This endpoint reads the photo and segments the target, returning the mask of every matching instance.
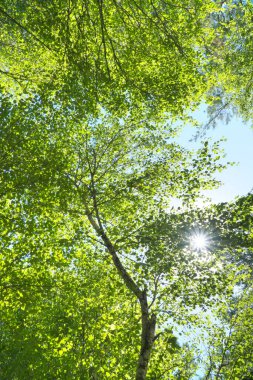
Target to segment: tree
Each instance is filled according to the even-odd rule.
[[[3,79],[1,101],[1,190],[3,208],[2,219],[3,242],[2,287],[4,295],[2,314],[3,328],[1,338],[3,353],[1,372],[2,378],[52,378],[56,374],[61,378],[101,379],[106,377],[142,380],[146,379],[189,378],[195,371],[196,365],[190,347],[181,348],[168,325],[168,316],[179,314],[182,322],[188,316],[187,309],[208,303],[224,283],[222,274],[222,258],[214,252],[212,259],[204,260],[189,244],[178,239],[182,225],[188,224],[187,213],[172,213],[170,221],[163,217],[171,206],[171,198],[180,198],[188,211],[201,190],[217,185],[213,174],[224,167],[219,162],[219,143],[210,144],[206,141],[197,152],[188,152],[173,140],[179,125],[173,121],[181,120],[190,108],[195,106],[213,83],[213,69],[209,69],[205,46],[213,42],[215,32],[207,18],[220,6],[212,2],[165,2],[76,1],[51,2],[42,7],[39,1],[19,3],[6,1],[1,5],[2,43],[1,73]],[[169,236],[164,238],[166,230],[157,228],[166,220]],[[13,367],[13,357],[24,364]]]
[[[25,211],[21,217],[20,236],[27,230],[30,218],[34,228],[27,232],[33,236],[40,216],[54,220],[57,229],[65,222],[68,228],[67,238],[58,236],[52,227],[48,228],[48,236],[38,229],[38,240],[50,245],[53,253],[55,249],[49,239],[55,239],[67,256],[75,248],[87,250],[86,246],[91,241],[95,241],[94,260],[105,264],[107,269],[108,253],[122,282],[128,290],[128,299],[138,301],[141,309],[136,312],[141,318],[142,337],[136,375],[136,379],[145,379],[152,347],[166,347],[165,341],[154,332],[157,324],[163,331],[164,318],[159,311],[164,303],[172,302],[175,297],[181,294],[183,302],[173,307],[181,307],[202,301],[201,296],[198,297],[198,284],[205,290],[204,284],[209,287],[208,281],[201,283],[201,275],[197,284],[182,267],[181,273],[176,272],[181,259],[181,253],[174,250],[175,257],[171,260],[167,246],[161,242],[158,253],[153,249],[147,250],[147,246],[140,240],[140,233],[156,216],[159,209],[164,209],[169,206],[171,196],[178,196],[187,201],[193,200],[201,188],[213,185],[212,174],[221,167],[216,156],[217,152],[217,144],[212,147],[206,142],[195,157],[173,141],[174,130],[169,124],[152,126],[147,121],[136,127],[131,118],[123,120],[101,112],[100,118],[86,120],[78,119],[70,113],[67,117],[59,107],[51,107],[51,103],[44,105],[29,101],[22,103],[22,107],[10,105],[7,100],[6,105],[9,109],[2,113],[3,168],[2,173],[3,183],[9,183],[9,190],[6,195],[4,185],[2,192],[12,205]],[[213,277],[212,272],[208,273],[209,264],[204,263],[196,256],[192,263],[192,268],[196,271],[202,267],[204,279]],[[189,285],[174,292],[171,281],[179,284],[185,282]],[[18,230],[16,225],[14,235],[9,237],[7,246],[13,246]],[[51,269],[41,261],[40,265],[51,274]],[[102,256],[95,257],[98,248]],[[137,359],[133,351],[131,360]],[[187,250],[182,253],[187,260]],[[110,368],[103,364],[109,373]],[[27,257],[30,261],[30,252]]]

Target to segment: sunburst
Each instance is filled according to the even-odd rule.
[[[198,232],[191,235],[190,240],[190,245],[193,250],[198,251],[205,251],[208,249],[209,241],[208,236],[205,234],[201,232]]]

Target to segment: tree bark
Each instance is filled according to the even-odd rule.
[[[136,380],[145,380],[148,368],[151,352],[153,346],[155,334],[156,320],[156,314],[149,315],[149,311],[148,307],[146,290],[144,290],[140,299],[139,300],[141,308],[142,324],[141,348],[140,350],[139,357],[136,374]]]

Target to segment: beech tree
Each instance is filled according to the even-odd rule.
[[[221,170],[219,142],[204,141],[199,151],[191,152],[177,144],[175,138],[180,122],[190,121],[186,114],[210,94],[223,67],[213,63],[208,52],[221,30],[215,29],[210,21],[222,6],[214,2],[120,1],[98,1],[24,2],[4,0],[0,6],[1,24],[1,144],[1,253],[1,345],[0,374],[3,379],[45,378],[116,379],[190,379],[196,371],[197,363],[190,347],[179,343],[173,333],[171,317],[183,324],[191,321],[190,310],[211,304],[213,297],[230,284],[219,247],[208,258],[189,244],[193,205],[201,190],[218,186],[214,173]],[[174,212],[172,207],[175,197],[183,202],[184,212]]]
[[[136,358],[136,379],[142,379],[146,377],[152,347],[163,339],[155,332],[156,324],[163,330],[164,319],[159,311],[161,304],[174,298],[172,282],[184,281],[186,288],[181,291],[185,294],[181,306],[187,303],[187,294],[194,288],[194,305],[198,300],[198,283],[203,291],[203,285],[189,277],[187,271],[178,271],[182,255],[187,258],[187,252],[177,253],[174,249],[173,260],[168,254],[166,245],[161,243],[157,252],[153,249],[147,250],[147,246],[139,239],[140,233],[149,222],[156,217],[158,210],[168,208],[172,197],[180,197],[188,202],[192,201],[201,188],[206,188],[214,184],[212,176],[215,171],[222,168],[218,161],[216,144],[212,147],[206,142],[195,157],[173,141],[174,131],[170,124],[153,126],[147,121],[138,126],[130,119],[116,119],[102,112],[99,118],[84,120],[62,114],[60,107],[49,104],[43,107],[36,102],[23,102],[20,116],[20,107],[7,104],[10,108],[3,113],[2,135],[3,149],[3,193],[5,202],[21,212],[19,224],[14,225],[14,233],[8,236],[6,245],[15,256],[19,251],[18,247],[25,239],[26,243],[18,255],[17,262],[26,271],[35,264],[35,276],[49,277],[49,283],[60,269],[53,269],[43,261],[52,255],[53,265],[58,267],[56,252],[60,249],[59,257],[66,256],[69,268],[75,269],[75,255],[71,256],[71,250],[84,250],[83,257],[92,241],[94,246],[93,250],[94,260],[103,261],[105,266],[113,264],[117,274],[128,291],[128,298],[141,307],[134,312],[141,318],[141,331],[140,351],[137,357],[134,353],[138,345],[134,349],[132,358]],[[193,261],[193,270],[203,267],[203,276],[212,278],[212,272],[208,273],[209,264],[203,263],[197,255]],[[30,239],[33,247],[42,245],[42,262],[29,246]],[[66,224],[61,236],[50,227],[50,220],[54,220],[53,226],[59,230],[61,224]],[[105,365],[96,367],[96,371],[105,369],[111,375],[111,369]],[[9,184],[10,191],[4,195],[5,183]],[[157,374],[163,370],[158,368],[161,364],[154,364]],[[26,282],[21,277],[18,281],[19,286]],[[118,280],[113,280],[112,288],[118,285]],[[51,239],[56,240],[56,248],[50,243]],[[111,264],[108,263],[108,253],[111,258]],[[35,286],[44,287],[36,281]],[[48,253],[43,257],[44,248]],[[28,233],[29,239],[23,237]],[[167,344],[161,343],[164,348]]]

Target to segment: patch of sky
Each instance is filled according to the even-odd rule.
[[[226,202],[231,201],[237,197],[245,195],[253,190],[253,170],[252,166],[253,160],[253,130],[250,125],[238,117],[234,116],[228,123],[218,120],[215,128],[211,128],[207,130],[204,138],[195,139],[196,133],[196,128],[190,126],[185,127],[176,139],[177,142],[188,149],[198,149],[201,145],[201,141],[206,140],[217,141],[223,139],[222,146],[225,153],[225,158],[221,160],[222,163],[231,162],[237,163],[229,167],[220,173],[217,173],[216,178],[221,181],[222,185],[218,189],[210,190],[206,190],[203,194],[211,199],[212,203]],[[197,111],[193,115],[200,124],[206,124],[208,117],[205,106],[203,106]]]

